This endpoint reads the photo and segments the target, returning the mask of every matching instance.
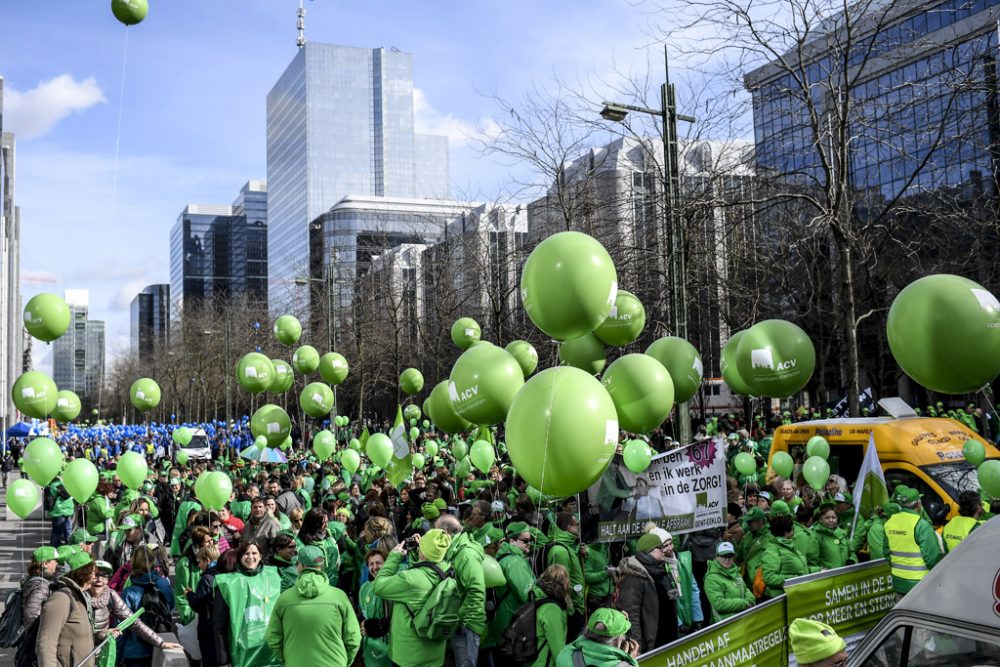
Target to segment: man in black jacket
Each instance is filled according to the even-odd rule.
[[[642,654],[651,651],[678,638],[678,626],[676,610],[676,600],[679,595],[678,584],[665,566],[665,553],[660,537],[652,533],[647,533],[638,539],[636,555],[624,559],[619,566],[619,574],[622,578],[619,587],[618,606],[621,611],[626,612],[631,623],[629,636],[639,644]]]

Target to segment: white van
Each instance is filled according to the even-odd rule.
[[[191,440],[186,447],[178,447],[175,451],[175,455],[182,451],[187,453],[189,460],[212,460],[212,455],[211,448],[207,438],[206,432],[202,429],[194,429]]]
[[[852,652],[847,663],[849,667],[1000,667],[1000,518],[989,520],[971,533],[956,550],[947,555],[917,586],[898,603]]]

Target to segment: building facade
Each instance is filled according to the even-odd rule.
[[[59,388],[71,390],[81,397],[90,396],[96,398],[103,384],[105,363],[105,322],[89,319],[89,290],[74,289],[65,291],[64,298],[70,310],[71,317],[70,326],[65,334],[52,343],[53,349],[53,379]]]
[[[130,305],[130,314],[131,352],[141,361],[146,361],[152,358],[156,350],[166,346],[169,341],[170,317],[170,284],[155,284],[147,286],[137,294]]]
[[[269,260],[269,303],[272,310],[286,307],[289,287],[310,269],[310,224],[346,196],[445,199],[448,195],[447,138],[416,134],[414,127],[412,55],[389,49],[368,49],[308,42],[298,52],[267,96],[267,174],[269,186],[268,256]]]
[[[20,211],[15,202],[15,138],[12,132],[4,132],[3,115],[3,78],[0,76],[0,355],[3,361],[0,371],[0,426],[5,430],[15,421],[15,410],[11,397],[11,390],[14,382],[23,370],[23,343],[22,306],[19,287],[20,277],[19,248],[20,238]]]

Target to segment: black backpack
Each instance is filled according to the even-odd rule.
[[[174,633],[171,611],[164,596],[154,583],[143,584],[143,591],[140,606],[144,611],[140,619],[157,634]]]
[[[23,589],[19,588],[11,592],[6,598],[5,609],[0,619],[0,648],[10,648],[18,645],[24,633],[22,625],[22,607]]]
[[[558,604],[554,599],[547,597],[537,600],[533,596],[527,602],[517,609],[501,636],[498,646],[501,653],[508,662],[517,665],[529,665],[537,659],[539,651],[537,632],[537,609],[544,604],[551,603]]]
[[[20,639],[15,656],[14,667],[37,667],[38,663],[36,652],[36,645],[41,618],[41,613],[24,632]],[[55,581],[50,588],[50,595],[45,604],[48,604],[59,591],[63,591],[70,599],[70,615],[72,615],[74,607],[78,604],[72,592],[59,582]]]

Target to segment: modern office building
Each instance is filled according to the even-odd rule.
[[[250,307],[265,307],[268,269],[267,254],[267,187],[264,181],[249,181],[241,190],[233,205],[190,204],[184,208],[171,232],[170,296],[172,313],[182,316],[185,308],[245,298]]]
[[[0,76],[0,355],[2,359],[0,366],[0,427],[4,430],[14,422],[16,415],[11,396],[12,385],[23,370],[23,341],[22,308],[19,285],[20,279],[19,248],[20,238],[20,211],[15,202],[15,138],[13,133],[4,131],[3,116],[3,78]]]
[[[311,224],[347,196],[442,200],[448,196],[448,145],[445,137],[416,134],[414,126],[412,55],[393,49],[368,49],[310,42],[303,45],[267,96],[267,174],[269,190],[268,258],[269,262],[269,304],[272,310],[286,307],[295,280],[309,273]]]
[[[65,334],[52,343],[53,349],[53,379],[59,388],[74,391],[79,397],[96,396],[103,383],[105,363],[105,322],[89,320],[89,291],[84,289],[72,289],[64,291],[64,298],[70,310],[71,316],[70,326]]]
[[[141,361],[148,361],[158,348],[166,346],[169,341],[170,315],[170,284],[155,284],[147,286],[137,294],[130,305],[131,327],[131,352]]]

